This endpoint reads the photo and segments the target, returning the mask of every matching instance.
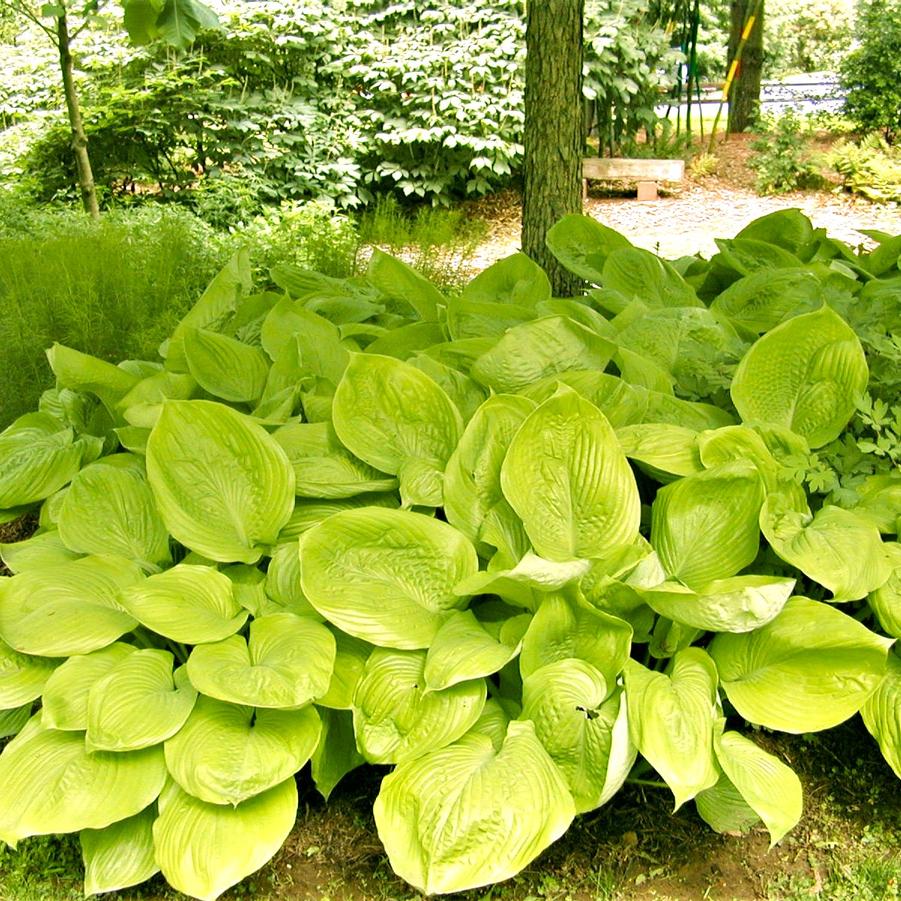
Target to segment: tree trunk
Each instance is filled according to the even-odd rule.
[[[547,271],[555,296],[573,296],[581,293],[583,282],[561,266],[546,247],[546,232],[564,215],[582,212],[581,169],[584,147],[583,102],[581,92],[583,0],[532,0],[527,5],[523,204],[521,241],[524,252]]]
[[[72,135],[72,145],[75,156],[78,182],[85,211],[94,219],[99,219],[99,208],[92,170],[87,148],[88,143],[83,124],[74,78],[73,64],[70,47],[67,16],[64,8],[61,14],[56,19],[56,33],[65,99]]]
[[[727,130],[731,133],[744,131],[753,124],[758,115],[763,59],[763,26],[764,0],[731,0],[730,21],[729,60],[735,59],[736,53],[740,54],[736,76],[730,93],[728,123]],[[754,15],[753,25],[744,43],[741,38],[750,15]]]

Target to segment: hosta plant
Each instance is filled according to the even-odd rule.
[[[545,274],[521,254],[504,259],[475,278],[459,296],[446,296],[401,262],[376,252],[366,279],[337,280],[284,265],[271,273],[279,291],[252,293],[246,256],[236,255],[162,347],[160,360],[108,363],[58,345],[48,353],[58,386],[0,436],[0,505],[6,520],[36,510],[40,525],[32,538],[0,548],[11,575],[0,580],[0,731],[9,739],[0,758],[0,839],[11,845],[34,834],[80,832],[89,895],[138,884],[158,872],[185,894],[211,900],[266,862],[290,833],[298,807],[295,774],[306,767],[323,797],[363,762],[390,766],[374,807],[378,829],[394,871],[425,893],[453,892],[507,879],[529,863],[580,815],[607,802],[633,774],[656,770],[679,806],[689,802],[716,831],[744,830],[762,822],[775,844],[801,817],[801,784],[788,765],[756,743],[746,724],[798,734],[826,729],[859,713],[895,772],[901,771],[901,544],[901,477],[892,456],[853,430],[864,410],[872,425],[891,368],[883,357],[901,318],[900,239],[877,234],[878,248],[863,254],[829,238],[794,210],[754,221],[711,259],[662,260],[586,217],[565,218],[549,235],[555,255],[592,285],[579,299],[553,298]]]

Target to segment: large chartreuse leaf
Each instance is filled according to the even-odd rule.
[[[746,348],[730,326],[721,322],[706,308],[684,307],[645,310],[642,302],[635,302],[643,312],[622,328],[616,339],[620,347],[619,358],[631,366],[632,372],[640,374],[647,364],[654,365],[643,383],[649,388],[655,388],[654,380],[659,377],[664,384],[678,385],[682,392],[705,396],[718,385],[726,387],[733,367],[737,364]],[[629,351],[640,359],[622,355]],[[623,316],[632,312],[630,307]]]
[[[368,493],[350,498],[325,500],[326,499],[297,499],[293,513],[278,536],[279,547],[289,542],[294,543],[303,534],[334,514],[348,510],[370,507],[382,507],[396,509],[401,505],[397,493]]]
[[[332,627],[336,649],[333,669],[327,691],[315,700],[318,706],[340,710],[350,710],[353,706],[353,699],[357,685],[362,677],[368,657],[373,649],[372,645]]]
[[[735,374],[731,388],[732,399],[743,421],[770,423],[787,427],[805,437],[814,450],[837,437],[853,414],[856,402],[864,395],[868,379],[868,368],[860,342],[854,332],[840,316],[826,305],[820,310],[795,317],[774,328],[757,341],[743,358]]]
[[[154,804],[140,813],[99,830],[87,829],[80,831],[80,841],[85,870],[84,889],[86,896],[114,891],[142,883],[160,871],[155,861],[152,829],[157,813]]]
[[[711,469],[730,463],[747,463],[756,467],[768,491],[780,490],[785,478],[785,471],[769,448],[761,434],[755,429],[742,425],[731,426],[705,431],[698,435],[697,441],[700,457],[704,467]],[[784,437],[792,445],[791,452],[803,461],[810,452],[803,438],[781,427],[767,426],[761,428],[773,433],[774,440],[780,440]]]
[[[184,344],[185,334],[189,328],[214,328],[234,312],[242,296],[246,295],[251,287],[250,254],[245,246],[236,252],[208,286],[200,298],[180,322],[171,336],[161,349],[161,355],[166,358],[166,369],[176,372],[187,372]]]
[[[167,402],[147,443],[147,474],[159,511],[170,533],[184,545],[216,561],[253,563],[259,559],[265,545],[274,544],[279,532],[294,508],[294,472],[284,451],[259,425],[227,406],[201,400]]]
[[[108,362],[57,343],[47,351],[48,361],[56,377],[57,387],[94,394],[111,408],[140,381],[140,377]]]
[[[694,799],[698,814],[715,832],[735,835],[747,832],[760,822],[760,818],[744,799],[736,787],[725,775],[721,773],[718,782],[710,788],[698,793]]]
[[[697,297],[694,290],[682,277],[672,265],[649,251],[636,247],[614,249],[606,258],[601,276],[602,283],[605,289],[617,291],[627,298],[637,298],[652,307],[703,307],[702,303]]]
[[[144,467],[139,457],[129,454],[118,454],[102,458],[79,472],[72,481],[59,510],[58,523],[60,539],[73,551],[86,554],[115,554],[135,561],[148,568],[170,561],[168,532],[158,512],[144,473]]]
[[[429,356],[425,353],[418,353],[408,360],[411,364],[426,374],[443,389],[459,411],[464,422],[468,422],[479,407],[488,398],[488,390],[476,382],[466,374]]]
[[[897,775],[901,779],[901,660],[895,652],[888,656],[888,667],[885,677],[876,690],[861,708],[861,714],[867,729],[879,744],[883,756]]]
[[[42,723],[55,729],[70,731],[86,731],[88,721],[88,697],[93,686],[128,656],[137,650],[134,645],[121,642],[115,643],[86,655],[76,655],[65,661],[48,680],[44,688],[42,700]]]
[[[502,493],[500,481],[501,467],[511,441],[528,414],[535,409],[535,404],[526,398],[508,395],[495,395],[486,400],[473,415],[447,464],[444,481],[444,506],[447,519],[474,543],[482,540],[487,524],[492,523],[494,535],[506,528],[516,528],[516,517]]]
[[[398,359],[405,360],[411,356],[436,344],[445,343],[448,334],[440,323],[432,321],[425,322],[414,322],[391,329],[371,342],[366,349],[368,353],[390,356]]]
[[[890,574],[878,528],[848,510],[826,504],[814,516],[806,509],[801,510],[782,493],[769,495],[760,515],[760,526],[771,547],[781,558],[799,569],[810,578],[832,591],[834,602],[861,599],[885,582]]]
[[[0,434],[0,458],[3,462],[0,472],[0,510],[21,507],[46,498],[68,483],[84,463],[88,445],[83,440],[75,440],[73,431],[57,419],[45,413],[30,413],[18,418]]]
[[[322,726],[322,734],[318,745],[311,758],[311,774],[317,789],[326,801],[334,788],[344,776],[356,768],[364,764],[365,760],[358,750],[355,743],[352,714],[347,710],[335,710],[326,708],[319,710]]]
[[[473,338],[491,335],[501,336],[509,329],[537,318],[538,314],[533,308],[509,303],[473,301],[455,297],[448,300],[448,330],[454,340]]]
[[[801,252],[816,236],[810,219],[797,208],[786,208],[758,217],[738,232],[736,238],[743,240],[747,239],[767,242],[776,245],[793,253]]]
[[[537,738],[531,722],[511,722],[502,747],[497,751],[488,735],[470,733],[455,744],[399,767],[383,781],[374,809],[377,828],[395,873],[427,894],[462,891],[502,880],[515,875],[567,829],[575,813],[573,801],[561,774]]]
[[[163,402],[170,399],[185,400],[192,398],[198,393],[199,387],[196,380],[187,373],[178,373],[162,370],[142,379],[117,403],[117,407],[132,426],[151,428],[156,421]]]
[[[711,260],[715,271],[722,270],[731,271],[730,275],[749,275],[759,271],[775,271],[786,268],[798,268],[802,262],[795,254],[783,249],[779,246],[757,238],[737,238],[735,239],[714,239],[719,251]]]
[[[598,409],[569,388],[562,388],[527,417],[513,439],[501,469],[501,485],[507,500],[522,520],[534,548],[544,558],[559,561],[582,557],[595,557],[616,546],[627,543],[637,534],[640,514],[640,501],[634,477],[609,423]]]
[[[451,743],[462,736],[478,719],[486,699],[486,685],[483,679],[461,682],[439,691],[427,686],[425,671],[427,656],[424,651],[397,651],[378,648],[371,653],[354,696],[354,726],[358,748],[367,760],[374,763],[399,763],[412,760]]]
[[[715,737],[714,744],[717,760],[725,775],[746,803],[765,824],[771,836],[771,847],[798,823],[802,813],[803,800],[801,783],[794,771],[775,756],[764,751],[754,742],[734,731],[729,731]]]
[[[119,557],[91,556],[39,570],[25,572],[0,581],[0,638],[20,653],[51,657],[62,657],[89,653],[110,644],[121,636],[135,628],[137,622],[120,603],[120,592],[139,583],[144,577],[136,564]]]
[[[753,340],[759,335],[772,329],[794,316],[811,312],[819,308],[824,298],[823,286],[818,278],[806,268],[788,269],[773,271],[762,271],[739,279],[718,295],[710,306],[711,311],[726,318],[741,334]]]
[[[349,361],[348,349],[342,345],[338,328],[326,319],[298,304],[284,298],[267,315],[261,328],[261,338],[263,347],[276,364],[285,359],[285,350],[293,343],[296,347],[300,369],[299,375],[314,376],[325,380],[333,385],[337,385]]]
[[[440,291],[426,279],[402,261],[376,249],[371,257],[367,273],[368,280],[379,289],[381,293],[391,300],[399,300],[413,309],[421,320],[428,322],[439,319],[439,309],[447,303]]]
[[[263,616],[251,622],[248,641],[239,635],[233,635],[217,643],[199,645],[193,649],[188,660],[187,671],[194,687],[205,695],[232,703],[271,708],[296,708],[319,698],[329,689],[335,658],[335,639],[329,629],[310,618],[283,611]]]
[[[208,566],[183,563],[161,573],[154,575],[124,591],[120,598],[122,605],[140,622],[149,629],[174,641],[189,644],[219,641],[237,632],[245,622],[248,614],[235,599],[232,584],[227,576]]]
[[[165,783],[166,771],[162,750],[158,747],[127,753],[87,752],[81,733],[55,730],[42,725],[38,714],[26,726],[19,735],[8,744],[0,757],[0,784],[4,785],[0,799],[0,839],[15,847],[19,840],[30,835],[72,832],[87,828],[99,829],[140,812],[156,798]]]
[[[272,602],[266,592],[267,573],[253,566],[246,564],[234,564],[222,568],[221,572],[231,581],[234,598],[241,607],[256,617],[263,616]]]
[[[173,654],[160,649],[140,649],[127,656],[97,681],[88,694],[87,713],[86,747],[91,751],[131,751],[159,744],[174,735],[184,724],[193,708],[197,694],[182,668],[173,675]]]
[[[51,659],[19,653],[0,640],[0,711],[24,705],[40,697],[46,684],[59,664],[59,660]]]
[[[795,579],[772,576],[748,574],[714,581],[695,591],[677,582],[667,582],[649,589],[641,589],[640,594],[647,604],[660,615],[679,623],[706,631],[725,632],[749,632],[769,622],[782,610],[795,585]]]
[[[210,803],[235,805],[280,783],[294,774],[308,761],[319,740],[320,722],[316,710],[310,705],[298,710],[269,710],[229,704],[200,695],[183,728],[165,743],[165,759],[170,774],[181,787],[195,797]]]
[[[450,610],[466,607],[466,599],[456,596],[454,586],[478,570],[478,560],[472,544],[452,526],[421,514],[371,507],[337,513],[305,534],[300,545],[303,590],[314,607],[331,622],[352,635],[381,646],[411,649],[428,647]]]
[[[358,354],[353,356],[336,392],[333,407],[334,428],[342,443],[359,458],[382,472],[398,475],[404,503],[438,506],[443,502],[442,477],[446,463],[458,441],[463,429],[460,413],[442,389],[430,378],[414,366],[390,357],[373,354]]]
[[[259,611],[252,611],[255,616],[278,612],[289,612],[302,616],[308,616],[318,620],[322,619],[321,615],[314,609],[304,594],[301,585],[300,562],[296,539],[278,545],[273,550],[266,576],[265,591],[269,602],[263,605]]]
[[[703,470],[698,449],[698,435],[696,431],[682,426],[660,423],[641,423],[616,428],[616,436],[625,455],[642,464],[658,481],[667,482],[672,480],[672,476],[687,476]]]
[[[652,509],[651,542],[666,572],[693,588],[700,588],[715,580],[729,578],[753,561],[758,553],[760,531],[757,518],[764,499],[764,486],[756,468],[746,462],[720,466],[679,480],[658,490]]]
[[[889,635],[897,639],[901,638],[901,545],[897,542],[884,544],[887,566],[890,571],[890,575],[882,585],[868,596],[868,603],[882,629]]]
[[[544,377],[569,370],[603,370],[612,357],[616,347],[611,342],[567,317],[551,316],[525,323],[510,329],[492,348],[478,358],[472,366],[471,374],[474,379],[497,393],[513,393]]]
[[[768,624],[750,633],[717,635],[710,647],[726,695],[741,715],[750,722],[792,733],[814,732],[837,725],[858,711],[877,687],[885,675],[887,650],[892,641],[875,634],[851,617],[828,605],[801,597],[790,599],[779,615]]]
[[[184,329],[184,349],[188,368],[191,375],[201,387],[211,395],[232,402],[249,402],[257,400],[262,394],[266,384],[270,363],[264,352],[260,349],[243,343],[237,339],[206,329],[189,327]]]
[[[496,262],[481,272],[465,286],[461,296],[463,300],[482,303],[498,303],[533,308],[538,304],[551,298],[551,286],[545,271],[525,254],[520,252],[511,255]]]
[[[156,861],[167,881],[177,890],[203,901],[214,901],[226,890],[265,864],[279,849],[294,825],[297,812],[297,788],[294,778],[287,778],[282,783],[236,806],[206,803],[184,792],[173,782],[168,785],[159,802],[160,814],[153,826]]]
[[[677,808],[700,792],[715,785],[719,777],[714,759],[713,742],[716,708],[717,670],[709,655],[700,648],[687,648],[674,655],[669,674],[651,671],[635,661],[629,661],[625,670],[625,678],[630,734],[639,751],[664,779],[673,792]]]
[[[295,474],[295,491],[298,496],[318,498],[347,498],[368,492],[391,491],[397,487],[397,480],[380,472],[352,455],[339,441],[330,422],[313,423],[293,423],[276,430],[272,436],[285,451]]]
[[[11,543],[0,543],[0,558],[11,573],[16,574],[31,569],[40,569],[77,559],[80,555],[68,549],[60,538],[57,530],[40,531],[29,538]]]
[[[509,643],[495,639],[477,619],[471,610],[452,612],[438,631],[428,651],[424,672],[427,687],[431,690],[440,690],[466,681],[494,674],[515,657],[519,650],[519,642]]]
[[[591,569],[592,563],[587,559],[578,559],[559,562],[546,560],[529,551],[514,565],[509,568],[503,568],[508,562],[506,553],[499,553],[492,558],[489,570],[480,572],[458,584],[455,590],[460,595],[494,594],[504,598],[521,607],[535,610],[543,601],[543,595],[574,584]]]
[[[522,718],[534,722],[537,736],[561,771],[573,797],[577,813],[589,811],[607,802],[621,787],[636,757],[636,749],[630,740],[625,699],[622,690],[608,685],[600,671],[583,660],[568,657],[533,671],[524,681]]]
[[[619,249],[632,247],[631,243],[626,237],[586,215],[574,214],[562,217],[547,233],[547,246],[555,257],[570,271],[595,284],[602,284],[602,274],[605,262],[610,253]]]
[[[572,658],[577,658],[591,664],[601,675],[611,691],[628,658],[631,649],[632,629],[625,621],[584,604],[578,605],[559,595],[552,595],[542,602],[531,622],[523,640],[520,668],[524,678],[552,663]]]

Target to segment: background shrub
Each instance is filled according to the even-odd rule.
[[[479,196],[510,182],[522,158],[524,20],[522,0],[435,0],[389,3],[379,0],[350,0],[345,4],[266,0],[226,4],[221,31],[204,34],[189,53],[126,47],[114,31],[86,31],[79,53],[84,116],[100,195],[120,201],[153,198],[186,202],[216,224],[232,225],[235,217],[245,222],[267,205],[326,197],[345,208],[359,207],[383,192],[445,204],[462,197]],[[670,49],[667,33],[639,1],[586,0],[586,90],[601,139],[614,148],[641,127],[653,129],[658,90],[672,81],[678,54]],[[22,173],[38,200],[75,198],[68,128],[58,111],[21,159]],[[0,126],[27,123],[37,111],[15,99],[25,88],[22,72],[43,85],[43,109],[60,110],[57,88],[24,57],[12,56],[12,74],[0,76]]]
[[[859,13],[857,32],[858,46],[844,60],[841,69],[841,79],[847,93],[845,107],[846,114],[864,131],[881,130],[887,142],[892,143],[901,131],[901,7],[893,0],[864,0]]]
[[[831,166],[842,176],[845,188],[875,201],[888,202],[901,202],[901,147],[890,145],[879,135],[871,135],[858,142],[844,140],[837,142],[831,149],[827,158]]]

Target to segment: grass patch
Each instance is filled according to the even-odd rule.
[[[361,258],[367,257],[366,248],[378,247],[402,259],[443,290],[452,292],[460,289],[472,277],[465,264],[477,248],[487,237],[488,225],[484,220],[469,215],[465,209],[424,206],[408,209],[400,205],[394,197],[389,195],[378,200],[373,207],[361,214],[358,221]]]
[[[99,224],[75,213],[23,214],[19,221],[11,220],[7,209],[0,230],[0,344],[4,349],[4,376],[0,384],[0,426],[4,426],[18,415],[36,408],[39,396],[54,381],[43,351],[56,341],[116,363],[124,358],[156,359],[158,346],[196,299],[228,255],[228,244],[191,215],[158,208],[147,208],[136,213],[106,215]]]

